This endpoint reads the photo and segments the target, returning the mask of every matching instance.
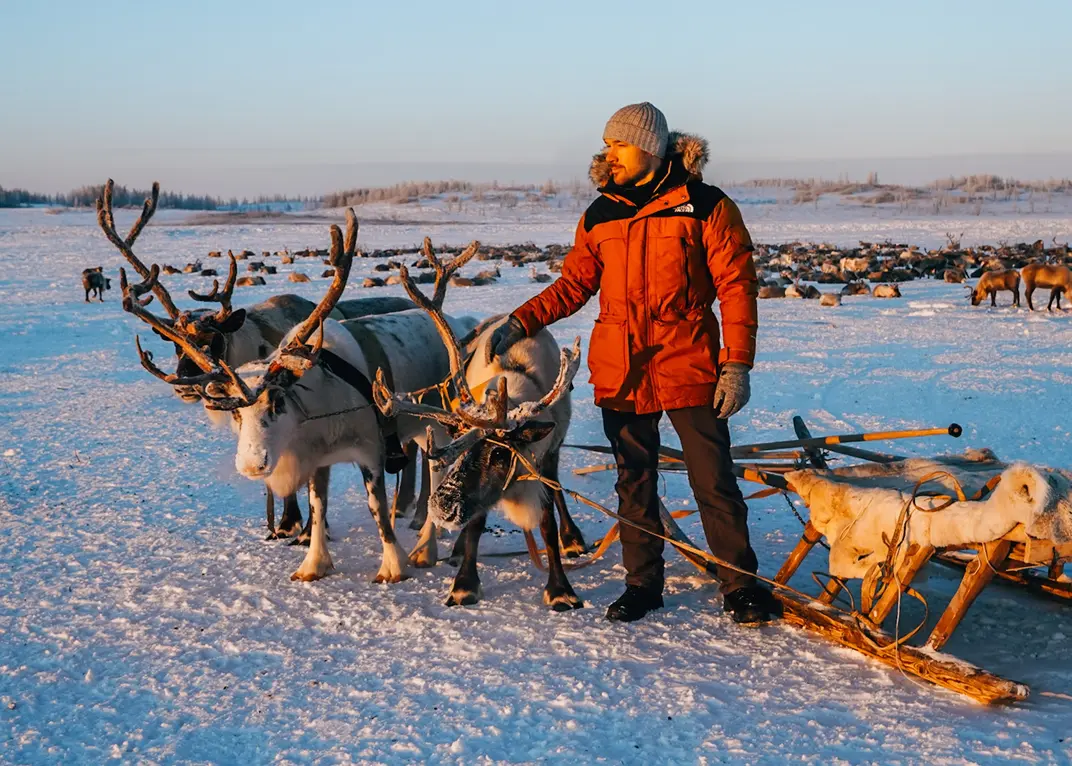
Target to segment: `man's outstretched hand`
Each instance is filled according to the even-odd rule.
[[[507,321],[500,325],[493,333],[487,348],[487,363],[491,363],[492,359],[503,354],[512,346],[519,341],[527,337],[527,333],[524,326],[519,319],[511,314]]]
[[[749,370],[748,366],[738,363],[728,362],[721,369],[715,391],[713,405],[717,418],[726,419],[740,411],[748,402],[750,398],[750,389]]]

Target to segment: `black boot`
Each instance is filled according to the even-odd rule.
[[[618,622],[631,622],[641,619],[649,612],[663,607],[663,601],[661,593],[638,586],[628,585],[624,594],[609,607],[606,614],[606,620]]]
[[[723,603],[725,612],[729,614],[734,623],[746,626],[756,626],[768,623],[782,616],[782,605],[767,589],[756,585],[748,585],[725,595]]]

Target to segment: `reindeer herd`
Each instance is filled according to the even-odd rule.
[[[992,306],[996,306],[996,292],[1007,291],[1013,293],[1013,305],[1020,306],[1019,289],[1022,280],[1029,309],[1034,310],[1032,295],[1036,288],[1050,289],[1049,311],[1055,304],[1059,310],[1061,294],[1072,301],[1072,257],[1067,244],[1046,248],[1043,242],[961,249],[958,239],[949,235],[949,245],[939,250],[923,251],[909,245],[860,243],[858,248],[841,249],[828,245],[809,245],[797,242],[774,246],[757,246],[755,259],[760,280],[759,298],[816,298],[824,305],[840,305],[840,296],[869,294],[877,298],[901,298],[897,283],[929,277],[941,279],[949,283],[963,283],[970,277],[979,279],[974,288],[968,287],[972,306],[978,305],[989,296]],[[843,285],[839,293],[825,293],[814,285],[801,285],[803,281]]]
[[[438,564],[438,527],[461,530],[452,559],[461,562],[446,604],[474,604],[482,598],[476,563],[486,515],[496,505],[527,532],[539,527],[546,542],[549,574],[543,601],[557,612],[584,606],[567,580],[561,554],[579,554],[586,546],[559,490],[549,490],[540,477],[557,483],[559,451],[569,427],[571,383],[580,363],[579,339],[563,350],[546,330],[515,346],[502,358],[490,355],[490,335],[505,317],[478,320],[444,314],[443,304],[450,278],[478,252],[476,241],[454,258],[440,261],[427,239],[422,252],[436,274],[431,298],[422,293],[403,265],[399,272],[409,299],[341,301],[356,251],[358,224],[352,209],[347,211],[347,231],[331,226],[332,282],[317,305],[294,296],[278,296],[248,309],[234,309],[230,304],[238,270],[233,256],[223,289],[217,279],[207,294],[189,291],[193,301],[218,304],[217,310],[179,311],[161,280],[159,265],[146,266],[132,248],[157,207],[158,186],[125,238],[114,229],[111,180],[98,201],[98,224],[142,281],[134,282],[120,269],[123,308],[175,346],[175,373],[165,373],[135,338],[141,365],[186,401],[200,403],[213,422],[229,422],[236,437],[235,467],[243,476],[267,485],[270,510],[273,496],[284,497],[284,518],[271,537],[296,535],[302,527],[296,494],[303,484],[309,491],[309,520],[301,534],[310,548],[291,580],[316,581],[334,569],[326,536],[330,466],[345,462],[359,465],[383,551],[375,582],[394,583],[407,578],[411,567],[430,567]],[[427,499],[417,543],[408,556],[393,531],[400,499],[387,506],[385,474],[412,471],[414,445],[424,453],[427,471],[421,488]],[[147,308],[155,299],[167,316],[158,316]]]

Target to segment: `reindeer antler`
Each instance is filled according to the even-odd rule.
[[[329,315],[344,292],[356,249],[358,223],[353,208],[346,211],[347,229],[345,238],[337,225],[331,225],[331,260],[336,269],[332,284],[312,313],[296,330],[287,345],[280,350],[256,388],[251,390],[237,374],[221,361],[220,365],[234,388],[238,390],[238,396],[218,397],[211,394],[204,388],[199,389],[207,405],[210,409],[231,410],[252,405],[269,388],[285,388],[314,366],[323,346],[325,334],[324,319]],[[319,331],[312,347],[305,344],[317,329]],[[283,379],[288,375],[290,379],[284,384]]]
[[[179,346],[187,356],[202,370],[204,374],[188,378],[165,374],[152,362],[152,354],[140,347],[140,339],[136,337],[136,344],[142,365],[150,373],[164,381],[174,385],[200,386],[214,380],[221,380],[228,371],[226,364],[213,358],[191,341],[185,333],[166,323],[144,308],[140,297],[154,288],[159,274],[159,268],[155,263],[146,278],[141,284],[129,284],[124,267],[120,269],[120,284],[123,295],[122,308],[148,324],[161,335]]]
[[[475,256],[480,242],[474,241],[460,254],[444,264],[434,253],[430,238],[426,237],[423,246],[425,256],[432,265],[435,272],[435,284],[431,300],[421,292],[413,281],[406,266],[402,265],[399,271],[403,286],[409,297],[430,315],[445,345],[450,363],[451,377],[459,394],[459,399],[463,407],[474,404],[475,400],[465,378],[461,352],[457,339],[441,311],[450,277]]]
[[[122,254],[143,280],[150,280],[150,271],[134,253],[132,248],[137,238],[154,214],[157,206],[159,195],[159,182],[153,182],[151,196],[145,200],[141,213],[125,239],[121,238],[116,231],[115,227],[112,202],[114,181],[109,179],[105,183],[102,195],[97,201],[97,213],[98,223],[105,235]],[[179,312],[166,289],[158,281],[153,280],[152,291],[173,320],[179,317]],[[139,305],[146,305],[150,302],[146,300]]]
[[[345,289],[355,253],[358,230],[358,222],[352,207],[346,210],[347,230],[344,244],[342,232],[337,225],[333,224],[330,230],[332,243],[330,254],[330,260],[335,269],[332,283],[327,292],[315,309],[294,334],[288,348],[302,346],[335,308]]]
[[[219,281],[214,278],[212,291],[204,296],[192,290],[188,290],[189,296],[196,301],[203,302],[216,302],[222,305],[220,309],[214,316],[216,323],[221,323],[232,313],[231,300],[237,277],[237,264],[232,252],[228,250],[228,256],[230,260],[229,271],[223,293],[219,294]]]
[[[461,254],[447,263],[440,262],[432,249],[430,239],[424,240],[424,254],[436,271],[435,288],[431,300],[418,289],[404,266],[399,269],[402,283],[409,297],[430,315],[444,343],[450,361],[451,377],[458,391],[459,405],[454,411],[412,401],[406,396],[392,393],[387,386],[382,370],[378,371],[373,386],[374,401],[386,416],[405,413],[437,421],[462,434],[440,450],[435,448],[429,430],[429,456],[438,462],[452,462],[483,438],[493,435],[501,437],[539,415],[560,400],[567,391],[579,367],[580,353],[580,337],[576,338],[572,347],[561,350],[559,371],[552,389],[538,401],[524,402],[508,412],[507,377],[500,376],[494,389],[487,392],[483,404],[478,404],[467,382],[459,343],[441,309],[450,276],[474,256],[479,245],[475,241]]]

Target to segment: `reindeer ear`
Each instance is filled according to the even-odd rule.
[[[511,442],[515,443],[528,444],[539,441],[547,437],[554,431],[556,424],[552,422],[545,422],[537,421],[520,426],[507,435],[507,439]]]
[[[218,327],[219,331],[225,334],[230,334],[236,332],[243,325],[246,318],[246,310],[241,308],[233,311]]]

